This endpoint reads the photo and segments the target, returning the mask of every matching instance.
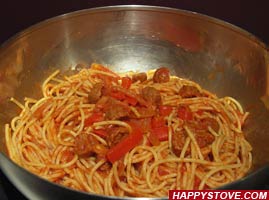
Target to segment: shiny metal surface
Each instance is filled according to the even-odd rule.
[[[195,13],[166,8],[139,6],[119,6],[80,11],[60,16],[40,23],[18,34],[3,45],[0,50],[0,117],[1,151],[5,154],[4,141],[4,124],[17,114],[18,109],[7,100],[12,96],[23,102],[24,96],[36,97],[40,96],[40,84],[54,69],[60,69],[67,74],[76,72],[78,63],[86,65],[93,62],[103,63],[110,66],[114,70],[120,72],[130,70],[144,71],[166,65],[171,70],[172,74],[187,78],[195,81],[205,88],[221,96],[229,95],[239,100],[247,111],[251,113],[244,130],[253,147],[253,156],[254,162],[253,171],[269,163],[269,74],[268,47],[252,35],[241,29],[222,21]],[[20,173],[21,168],[12,168],[13,164],[2,155],[0,157],[1,168],[18,188],[23,182],[18,176],[15,181],[12,173]],[[36,196],[30,196],[29,190],[30,186],[26,184],[21,190],[27,196],[42,199],[49,199],[48,194],[39,196],[34,192]],[[44,181],[48,186],[55,186]],[[25,177],[30,175],[21,175]]]

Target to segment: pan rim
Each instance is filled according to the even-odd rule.
[[[240,27],[226,21],[204,14],[188,10],[180,9],[176,8],[159,6],[143,5],[117,5],[115,6],[108,6],[98,7],[83,9],[62,14],[43,20],[32,25],[18,32],[5,41],[0,45],[0,53],[6,46],[11,45],[24,36],[36,31],[49,25],[53,23],[56,23],[62,20],[69,19],[77,17],[84,15],[93,14],[103,12],[128,11],[147,11],[154,12],[171,13],[185,16],[193,18],[199,20],[208,21],[206,22],[214,24],[220,26],[236,33],[255,43],[267,51],[269,51],[269,45],[268,45],[255,35]]]
[[[99,7],[84,9],[66,13],[47,19],[32,25],[25,29],[17,33],[0,45],[0,55],[7,46],[16,44],[19,39],[25,36],[41,29],[54,23],[56,23],[62,20],[70,19],[81,16],[85,15],[98,13],[103,12],[128,11],[148,11],[153,12],[172,13],[193,18],[198,20],[202,20],[230,30],[238,34],[251,41],[259,46],[263,49],[267,51],[269,50],[269,46],[267,45],[255,35],[237,26],[223,20],[203,14],[191,11],[186,10],[167,7],[156,6],[140,5],[118,5],[116,6],[111,6]],[[87,195],[93,195],[99,197],[111,199],[119,199],[119,197],[113,197],[104,195],[100,195],[81,191],[73,190],[72,188],[68,188],[64,186],[56,184],[41,177],[36,176],[52,184],[62,187],[62,188],[72,190],[76,192],[83,193]],[[4,153],[0,152],[3,155],[10,161],[17,166],[30,173],[35,176],[37,175],[32,173],[15,163],[8,157]],[[246,177],[254,172],[251,170]],[[145,198],[148,199],[161,199],[159,198]],[[127,197],[122,199],[129,199]],[[142,199],[140,198],[134,198],[137,199]]]

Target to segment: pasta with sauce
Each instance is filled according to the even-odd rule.
[[[243,109],[239,102],[231,97],[218,98],[213,94],[201,88],[197,83],[171,75],[168,69],[164,67],[147,72],[118,74],[99,64],[92,64],[90,68],[82,70],[77,74],[61,79],[57,78],[58,70],[45,80],[42,86],[43,97],[37,100],[30,98],[25,98],[24,106],[16,100],[11,100],[23,109],[5,128],[5,137],[8,153],[11,159],[23,167],[35,174],[53,182],[78,190],[112,196],[161,197],[168,196],[169,189],[200,189],[215,188],[243,177],[248,172],[252,163],[251,146],[245,138],[242,128],[248,115]]]

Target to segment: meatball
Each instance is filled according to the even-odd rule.
[[[204,95],[194,86],[185,85],[183,86],[182,87],[179,92],[179,95],[183,98],[187,98],[200,97]]]
[[[153,77],[153,82],[156,83],[162,83],[169,82],[170,78],[170,74],[169,69],[165,67],[160,67],[162,68],[157,69],[154,74]]]
[[[108,100],[104,106],[104,108],[103,110],[105,114],[105,118],[108,120],[114,120],[129,116],[130,110],[129,106],[122,102],[114,99],[112,98],[108,98]]]

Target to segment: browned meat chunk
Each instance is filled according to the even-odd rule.
[[[105,112],[105,119],[110,120],[114,120],[129,116],[130,110],[129,106],[122,102],[114,99],[115,98],[108,98],[108,101],[105,103],[103,111]]]
[[[77,155],[81,157],[85,157],[95,155],[101,156],[105,156],[106,152],[107,152],[107,148],[100,143],[99,142],[94,136],[84,133],[83,133],[76,136],[75,141],[75,145],[74,150]]]
[[[183,85],[179,92],[179,95],[183,98],[190,98],[203,96],[197,88],[193,86],[184,85],[184,87]]]
[[[75,147],[74,149],[76,153],[80,156],[89,156],[93,154],[94,153],[91,145],[93,143],[95,143],[95,140],[90,137],[93,137],[87,134],[82,134],[78,135],[75,139]]]
[[[207,118],[202,119],[201,121],[202,125],[201,127],[203,127],[207,129],[209,127],[210,127],[216,132],[218,132],[219,128],[219,124],[218,123],[215,119],[207,117]]]
[[[160,105],[162,102],[161,95],[159,91],[153,87],[146,87],[142,89],[141,94],[143,98],[144,99],[148,102],[152,104],[153,105]]]
[[[129,134],[127,129],[123,127],[118,127],[112,126],[107,129],[107,134],[108,134],[106,138],[107,143],[110,148],[114,146],[118,143]]]
[[[187,134],[185,130],[180,130],[182,131],[175,132],[172,136],[172,149],[175,155],[180,156],[182,150],[184,146],[187,136]],[[215,139],[213,135],[208,132],[204,130],[195,130],[197,131],[193,131],[194,135],[195,138],[199,147],[202,148],[206,147],[211,144],[213,143],[214,139]],[[187,155],[190,154],[190,148],[188,148],[186,152]]]
[[[195,131],[200,131],[200,132],[202,131],[207,132],[208,128],[209,127],[210,127],[216,132],[218,132],[219,128],[219,124],[218,123],[215,119],[208,117],[204,118],[203,118],[199,120],[188,121],[188,126]]]
[[[89,93],[88,96],[89,103],[95,103],[101,98],[102,94],[103,83],[100,82],[95,84],[94,83],[93,87]]]
[[[180,130],[182,131],[176,131],[172,136],[172,149],[175,155],[179,157],[184,146],[186,138],[187,138],[187,132],[186,134],[185,130]]]
[[[214,139],[215,139],[213,135],[208,132],[204,131],[196,131],[195,134],[195,138],[197,142],[199,147],[202,148],[203,148],[213,143]]]
[[[160,67],[162,68],[157,69],[154,74],[153,77],[153,82],[156,83],[162,83],[169,82],[170,78],[170,74],[169,69],[165,67]]]
[[[132,82],[134,83],[138,81],[142,82],[141,83],[147,80],[147,74],[143,72],[139,73],[137,73],[132,75]]]

